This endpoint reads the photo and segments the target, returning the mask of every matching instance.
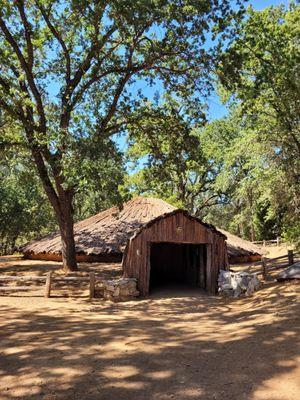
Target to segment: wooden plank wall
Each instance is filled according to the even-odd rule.
[[[123,257],[123,269],[125,277],[133,277],[137,279],[138,283],[138,287],[142,296],[146,296],[149,292],[150,270],[150,250],[151,242],[160,242],[202,244],[207,244],[208,251],[207,274],[207,291],[212,294],[215,294],[217,289],[217,280],[219,269],[227,267],[227,254],[225,242],[225,238],[219,235],[195,220],[189,218],[182,213],[177,213],[166,217],[157,221],[153,224],[143,230],[129,241]]]

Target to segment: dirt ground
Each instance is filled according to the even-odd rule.
[[[287,254],[289,249],[293,249],[293,246],[289,245],[282,243],[284,244],[282,244],[278,246],[277,245],[267,246],[265,248],[266,252],[265,257],[270,258],[274,258],[282,256]]]
[[[95,399],[104,400],[190,400],[224,400],[300,400],[300,282],[288,283],[268,283],[251,298],[232,300],[209,296],[192,289],[168,288],[152,294],[149,298],[123,303],[114,304],[100,299],[88,300],[84,291],[80,296],[62,297],[59,290],[53,292],[55,297],[48,299],[38,296],[37,292],[16,293],[12,296],[0,296],[0,399],[69,400]],[[59,263],[43,263],[3,258],[0,262],[0,274],[41,274],[52,268],[59,268]],[[92,266],[108,274],[102,265]],[[117,266],[111,266],[117,276],[119,271]],[[92,267],[82,266],[85,272]]]

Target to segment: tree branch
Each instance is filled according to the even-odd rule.
[[[22,0],[17,0],[16,3],[24,28],[25,40],[26,40],[27,50],[28,59],[27,61],[29,69],[32,70],[34,61],[34,53],[31,38],[31,25],[28,20],[25,12],[24,5],[24,1]]]
[[[43,105],[41,96],[35,82],[32,70],[27,63],[17,43],[9,30],[6,25],[2,17],[0,15],[0,27],[7,41],[10,45],[14,51],[26,75],[29,85],[30,89],[32,92],[35,99],[40,121],[40,130],[45,133],[46,130],[46,119]]]
[[[46,11],[39,1],[36,1],[36,4],[42,15],[49,29],[60,45],[63,51],[64,56],[66,61],[66,84],[68,85],[70,81],[71,77],[71,62],[70,53],[64,41],[60,32],[55,28],[46,12]]]

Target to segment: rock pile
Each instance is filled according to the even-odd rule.
[[[103,281],[103,295],[104,299],[115,301],[115,302],[120,301],[124,301],[129,300],[139,295],[139,291],[137,289],[137,283],[136,279],[132,278],[120,278],[122,279]]]
[[[277,281],[281,281],[293,279],[300,279],[300,262],[298,262],[287,268],[278,274],[277,278]]]
[[[260,282],[256,274],[252,274],[244,271],[240,272],[236,272],[221,270],[218,278],[219,294],[224,296],[231,297],[249,296],[253,294],[256,289],[260,286]]]

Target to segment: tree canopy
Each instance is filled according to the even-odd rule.
[[[198,93],[207,91],[214,52],[210,47],[215,47],[218,37],[224,40],[231,32],[230,23],[241,15],[240,10],[235,12],[230,1],[174,1],[167,0],[137,1],[115,0],[111,1],[59,0],[54,1],[24,0],[11,1],[1,0],[0,25],[0,106],[4,113],[21,126],[19,140],[28,146],[47,195],[55,212],[62,238],[62,252],[65,269],[76,269],[75,248],[73,229],[73,199],[77,189],[92,169],[89,155],[103,154],[110,158],[111,149],[110,136],[123,130],[127,118],[145,93],[133,89],[135,82],[141,81],[150,86],[159,81],[164,88],[182,98],[187,104],[194,103]],[[213,46],[207,46],[208,37]]]
[[[255,11],[249,8],[247,17],[240,27],[238,35],[221,57],[218,70],[219,79],[223,89],[223,93],[234,107],[239,107],[252,132],[256,132],[254,141],[259,147],[261,153],[264,157],[264,164],[260,166],[260,171],[268,170],[271,176],[270,181],[266,183],[266,189],[273,193],[272,197],[281,203],[281,210],[284,210],[284,225],[282,230],[293,240],[299,240],[300,234],[300,88],[300,49],[299,45],[300,33],[300,6],[292,3],[288,9],[282,6],[276,7],[271,7],[261,11]],[[249,150],[255,152],[252,145]]]
[[[139,168],[136,173],[129,175],[127,183],[134,192],[140,194],[157,196],[185,209],[198,216],[203,215],[205,209],[215,203],[219,193],[212,192],[212,184],[215,178],[215,170],[203,152],[200,137],[192,123],[186,115],[182,113],[182,107],[173,99],[168,98],[163,104],[147,104],[139,109],[135,118],[138,122],[128,126],[129,138],[128,158]],[[202,121],[201,126],[204,122],[202,116]]]
[[[205,125],[204,116],[200,125],[182,115],[158,108],[155,112],[161,116],[161,120],[157,125],[148,117],[141,119],[139,128],[130,137],[131,142],[130,156],[148,157],[148,161],[129,181],[139,193],[153,193],[197,213],[196,205],[205,204],[201,188],[202,184],[206,194],[214,199],[200,215],[206,220],[251,240],[269,239],[281,235],[294,242],[300,238],[299,215],[300,184],[299,123],[299,7],[292,4],[288,10],[282,6],[268,8],[262,11],[255,11],[250,7],[244,20],[226,50],[221,48],[216,73],[219,94],[229,108],[229,114],[224,118],[211,121]],[[200,187],[193,179],[188,186],[180,189],[178,182],[180,174],[184,177],[183,181],[187,183],[189,178],[200,179]],[[187,199],[190,195],[193,199],[193,204]],[[187,156],[182,153],[183,148]]]

